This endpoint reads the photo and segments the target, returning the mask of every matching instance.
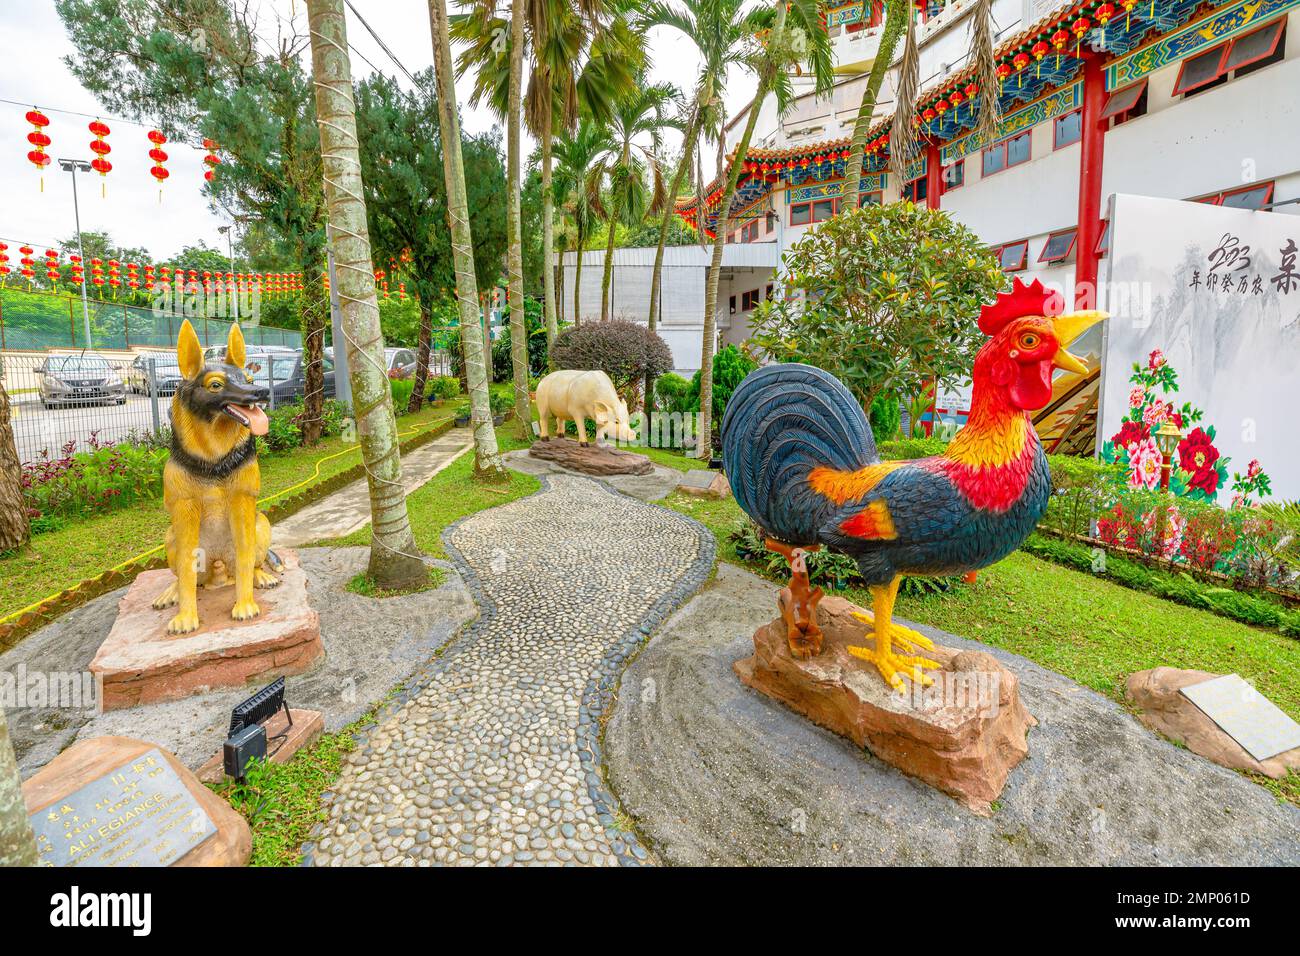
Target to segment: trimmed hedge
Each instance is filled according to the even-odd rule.
[[[1291,636],[1300,636],[1300,610],[1292,610],[1261,597],[1227,588],[1201,583],[1189,575],[1149,567],[1106,551],[1103,576],[1118,584],[1188,606],[1212,612],[1248,625],[1272,629]],[[1034,556],[1094,575],[1094,550],[1081,544],[1035,533],[1022,544],[1021,549]]]

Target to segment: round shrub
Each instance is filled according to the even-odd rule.
[[[569,328],[558,336],[553,347],[553,359],[557,369],[601,370],[607,373],[621,396],[628,400],[635,386],[647,375],[658,376],[673,369],[672,354],[663,339],[640,324],[630,321],[614,320],[609,322],[587,323]]]

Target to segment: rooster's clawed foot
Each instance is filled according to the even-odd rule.
[[[936,669],[942,666],[937,662],[921,656],[895,653],[895,644],[909,651],[934,648],[933,642],[915,630],[891,623],[887,625],[888,638],[884,641],[876,631],[873,616],[864,612],[854,612],[853,617],[869,625],[875,644],[873,648],[850,646],[846,648],[850,654],[875,665],[878,670],[890,686],[900,691],[904,689],[903,678],[904,674],[920,686],[931,686],[934,682],[933,678],[924,673],[925,669]]]

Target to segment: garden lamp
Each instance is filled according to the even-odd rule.
[[[1168,491],[1172,462],[1172,457],[1183,437],[1181,430],[1170,420],[1166,420],[1153,435],[1156,445],[1162,456],[1161,491]]]

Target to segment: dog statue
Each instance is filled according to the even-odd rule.
[[[172,449],[163,474],[164,504],[172,520],[166,538],[167,561],[177,580],[152,602],[156,610],[178,604],[178,611],[166,627],[169,634],[184,634],[198,629],[197,587],[216,588],[230,583],[229,572],[233,568],[235,600],[231,614],[235,620],[248,620],[261,614],[253,589],[278,586],[279,559],[269,549],[271,534],[268,518],[255,508],[260,486],[255,437],[268,431],[267,413],[257,405],[270,399],[268,387],[257,385],[245,367],[245,342],[237,323],[230,327],[224,363],[204,362],[202,346],[190,322],[184,321],[177,342],[177,360],[183,379],[172,400]]]

